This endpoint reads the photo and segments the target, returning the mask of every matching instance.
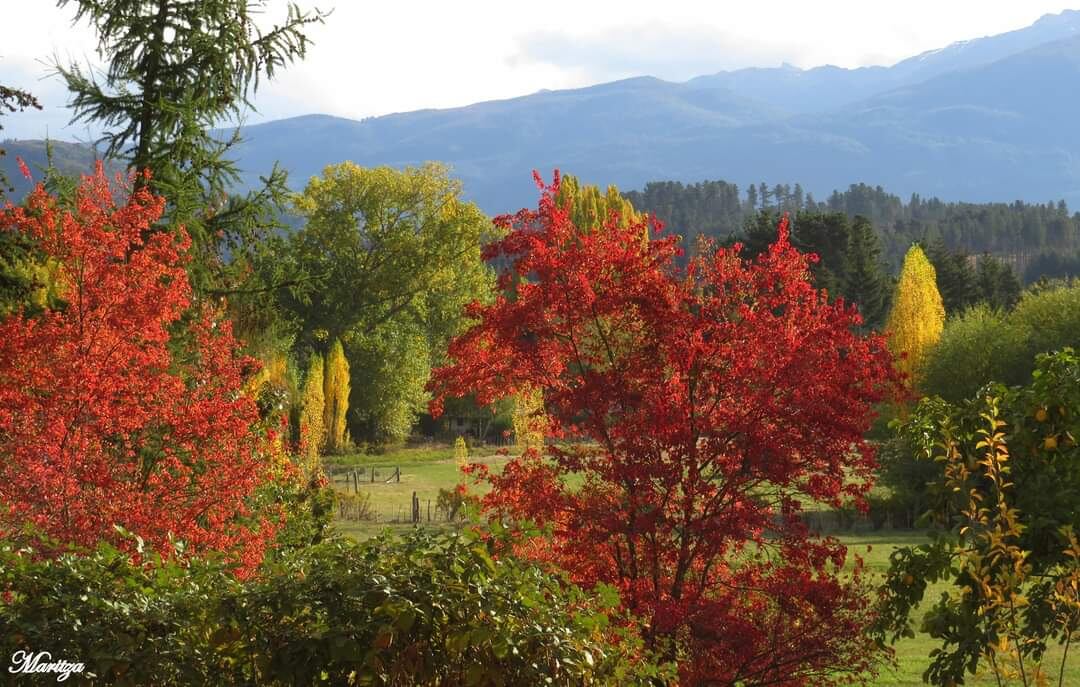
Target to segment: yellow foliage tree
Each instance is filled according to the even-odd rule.
[[[912,246],[906,255],[894,293],[892,306],[886,325],[890,348],[897,357],[897,368],[908,376],[909,385],[916,386],[928,353],[940,338],[944,327],[945,313],[943,302],[937,287],[935,270],[920,247]]]
[[[529,449],[543,450],[545,436],[544,427],[546,423],[546,419],[543,413],[543,397],[540,389],[532,389],[518,393],[514,398],[514,407],[512,417],[512,423],[515,440],[515,445],[518,451],[522,453]]]
[[[454,448],[455,452],[455,459],[457,466],[461,469],[465,468],[468,462],[468,449],[466,441],[462,436],[458,436],[455,442]]]
[[[319,458],[326,436],[325,419],[324,362],[322,356],[316,354],[311,357],[302,392],[299,424],[303,445],[305,468],[309,476],[315,474],[319,468]]]
[[[597,185],[582,185],[577,178],[571,175],[565,175],[561,179],[557,201],[565,207],[569,204],[570,215],[574,225],[586,233],[606,223],[612,211],[617,212],[619,226],[624,227],[642,220],[643,216],[635,210],[629,200],[625,199],[614,185],[609,185],[606,192],[602,193]],[[648,241],[647,229],[642,241]]]
[[[343,450],[346,443],[346,414],[350,390],[350,370],[341,341],[335,339],[326,358],[324,376],[324,411],[325,447],[327,451],[334,452]]]

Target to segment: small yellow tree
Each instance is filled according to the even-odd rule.
[[[311,358],[304,383],[302,394],[299,425],[304,449],[305,468],[309,475],[315,474],[319,468],[319,457],[325,441],[326,432],[325,423],[324,361],[321,355],[315,354]]]
[[[897,357],[897,368],[908,376],[908,385],[916,386],[928,352],[940,339],[944,326],[945,312],[942,300],[936,284],[936,274],[934,268],[918,245],[911,247],[906,255],[894,293],[892,306],[886,325],[890,348]]]
[[[335,340],[331,346],[325,362],[324,381],[324,409],[325,445],[326,450],[332,452],[340,451],[345,447],[346,423],[346,414],[350,390],[350,371],[341,340]]]
[[[557,200],[565,206],[569,203],[570,215],[574,225],[584,232],[588,232],[604,224],[613,210],[617,213],[619,226],[624,228],[642,219],[641,214],[636,211],[629,200],[625,199],[614,185],[610,185],[603,194],[596,185],[581,185],[578,179],[571,175],[565,175],[561,179]],[[647,231],[642,240],[648,241]]]
[[[458,436],[455,442],[454,448],[455,452],[455,460],[459,469],[464,469],[468,463],[468,447],[466,441],[462,436]]]
[[[521,392],[514,397],[514,407],[512,417],[512,423],[515,440],[515,446],[519,452],[523,453],[529,449],[543,450],[545,436],[544,427],[546,419],[543,413],[543,398],[541,389],[535,388]]]

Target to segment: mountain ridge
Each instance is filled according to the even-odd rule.
[[[243,127],[238,156],[248,186],[279,161],[291,172],[292,186],[298,189],[328,164],[350,159],[365,165],[415,165],[431,159],[449,163],[464,183],[466,195],[494,214],[534,203],[533,168],[547,176],[557,167],[592,182],[634,189],[654,180],[692,181],[722,178],[744,185],[761,179],[798,181],[817,196],[862,181],[904,195],[915,192],[954,200],[1045,200],[1058,197],[1080,205],[1080,134],[1074,123],[1080,114],[1080,72],[1080,11],[1068,10],[1016,31],[960,42],[883,67],[753,68],[702,76],[679,83],[643,75],[576,89],[551,90],[452,108],[418,110],[356,120],[315,113]]]

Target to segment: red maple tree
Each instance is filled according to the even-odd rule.
[[[531,388],[542,390],[549,442],[544,457],[532,449],[509,461],[499,475],[475,465],[472,469],[493,486],[483,503],[491,517],[541,524],[548,532],[519,542],[518,552],[563,567],[579,584],[615,584],[626,608],[641,619],[648,644],[678,663],[682,685],[820,685],[854,679],[875,662],[874,650],[863,633],[872,613],[859,573],[843,574],[846,548],[834,539],[814,536],[801,516],[806,505],[863,501],[875,466],[872,448],[863,439],[876,405],[899,387],[883,338],[856,334],[859,316],[853,306],[832,302],[811,283],[808,257],[790,246],[786,216],[775,244],[752,262],[739,257],[740,247],[707,247],[683,269],[675,263],[680,251],[673,236],[642,242],[643,231],[661,232],[655,219],[621,228],[614,217],[594,231],[575,226],[557,201],[558,173],[552,186],[543,188],[538,209],[496,219],[508,235],[486,249],[486,259],[500,258],[509,266],[500,276],[500,293],[492,304],[469,306],[476,324],[449,346],[450,363],[433,373],[434,413],[445,397],[475,393],[482,404]]]
[[[88,547],[106,539],[131,548],[131,538],[121,536],[114,526],[121,526],[169,556],[172,540],[182,540],[189,552],[226,551],[247,571],[259,562],[267,542],[280,522],[277,513],[249,507],[256,489],[266,482],[271,468],[255,401],[240,393],[245,375],[256,363],[240,354],[228,322],[215,317],[208,308],[191,308],[191,291],[184,267],[189,240],[184,232],[173,234],[149,229],[162,213],[165,201],[144,189],[133,191],[121,205],[114,199],[126,190],[112,187],[99,164],[95,175],[84,178],[70,210],[38,185],[21,207],[0,208],[0,230],[24,233],[35,240],[48,264],[54,265],[60,303],[33,317],[20,312],[0,321],[0,536],[20,533],[28,523],[41,541]],[[182,318],[190,319],[181,337],[172,337],[169,329]]]

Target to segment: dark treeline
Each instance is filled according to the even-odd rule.
[[[883,259],[895,272],[912,242],[930,245],[939,242],[952,251],[972,255],[990,253],[1011,266],[1027,283],[1044,276],[1060,277],[1080,275],[1080,213],[1070,214],[1064,201],[1044,203],[975,203],[947,202],[914,194],[906,201],[878,186],[854,184],[844,191],[836,191],[820,202],[799,185],[751,185],[743,192],[734,184],[723,181],[707,181],[691,184],[665,181],[648,183],[643,190],[624,193],[638,210],[651,212],[684,237],[691,248],[702,235],[722,240],[742,235],[761,210],[835,212],[868,218],[881,240]]]

